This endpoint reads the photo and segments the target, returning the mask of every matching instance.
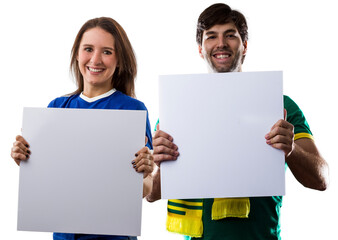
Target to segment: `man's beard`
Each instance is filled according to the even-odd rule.
[[[232,61],[230,66],[216,66],[212,60],[211,60],[213,56],[208,57],[207,60],[210,67],[213,71],[214,72],[222,73],[223,72],[239,72],[241,69],[241,65],[243,61],[243,56],[241,52],[237,52],[235,56],[233,61]]]

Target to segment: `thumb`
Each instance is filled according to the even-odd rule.
[[[148,140],[147,136],[145,136],[145,146],[147,144]]]
[[[285,108],[284,110],[284,120],[286,121],[287,116],[287,112]]]

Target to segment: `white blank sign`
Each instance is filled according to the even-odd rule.
[[[179,149],[180,155],[176,161],[161,162],[161,184],[162,198],[166,199],[177,198],[202,198],[264,196],[285,195],[284,155],[282,151],[277,150],[266,144],[265,136],[276,122],[283,117],[283,99],[282,72],[242,72],[235,73],[196,74],[188,75],[165,75],[159,77],[159,84],[160,128],[171,135]]]
[[[135,158],[134,154],[144,146],[145,139],[146,111],[77,109],[41,108],[24,108],[22,134],[30,145],[31,155],[29,160],[21,162],[20,171],[18,221],[18,230],[77,233],[121,235],[128,235],[135,236],[140,235],[141,227],[141,220],[143,175],[135,172],[130,161]]]

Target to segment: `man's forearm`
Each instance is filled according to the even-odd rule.
[[[315,145],[312,140],[308,139],[300,139],[295,142],[293,150],[290,156],[285,159],[290,169],[295,177],[300,183],[306,187],[318,190],[326,190],[328,183],[328,166],[326,162],[320,155]]]

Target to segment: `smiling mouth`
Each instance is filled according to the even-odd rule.
[[[87,67],[87,68],[90,72],[99,73],[97,72],[102,72],[105,70],[101,68],[95,68]]]
[[[226,59],[230,57],[232,55],[228,54],[224,54],[216,53],[218,54],[214,54],[213,57],[217,59]]]

